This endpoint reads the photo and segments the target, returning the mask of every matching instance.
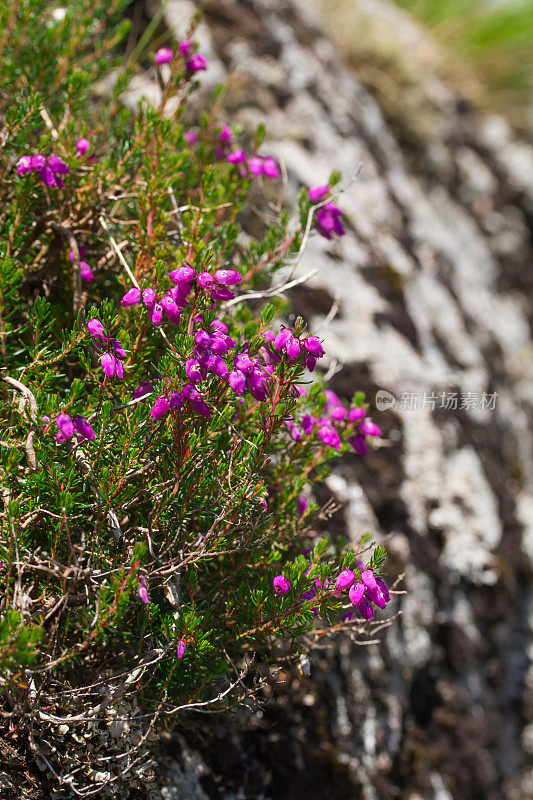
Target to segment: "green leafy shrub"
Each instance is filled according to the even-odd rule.
[[[116,51],[124,33],[124,2],[71,2],[64,17],[42,0],[27,1],[2,9],[2,96],[0,241],[1,563],[0,667],[6,710],[19,719],[19,745],[27,740],[35,760],[51,779],[79,797],[116,789],[131,775],[141,776],[149,735],[158,722],[187,710],[216,711],[258,689],[265,667],[303,652],[315,638],[340,628],[363,634],[375,604],[385,607],[389,593],[378,574],[385,553],[365,539],[357,551],[314,531],[313,522],[328,515],[310,499],[312,485],[323,480],[332,459],[352,446],[364,455],[366,438],[379,436],[359,394],[346,409],[314,372],[323,347],[298,319],[293,331],[274,322],[287,307],[280,294],[294,281],[278,270],[297,263],[314,222],[322,236],[342,235],[341,213],[331,201],[329,186],[301,193],[296,218],[283,209],[256,238],[243,233],[251,189],[279,179],[275,161],[258,155],[263,131],[245,152],[209,107],[191,130],[187,122],[188,99],[204,66],[191,43],[182,43],[178,54],[158,55],[161,104],[131,113],[119,102],[133,65],[125,65]],[[65,746],[66,730],[84,735],[111,715],[115,724],[124,719],[139,732],[128,748],[118,745],[105,755],[94,745]],[[113,69],[115,80],[105,104],[93,96],[94,85]]]

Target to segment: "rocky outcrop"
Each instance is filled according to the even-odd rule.
[[[328,488],[341,507],[330,527],[356,539],[368,529],[388,544],[390,577],[404,575],[396,602],[399,617],[379,634],[380,643],[359,648],[344,640],[312,655],[312,676],[288,675],[271,702],[241,732],[218,721],[211,739],[202,728],[185,735],[205,761],[202,787],[210,798],[334,798],[454,800],[519,800],[533,794],[533,777],[525,765],[533,750],[531,719],[533,678],[527,655],[532,621],[530,583],[533,552],[532,369],[532,279],[529,265],[533,203],[533,152],[515,141],[501,117],[480,117],[444,83],[430,58],[419,76],[411,69],[405,107],[401,89],[386,101],[365,87],[371,64],[359,58],[360,79],[350,71],[304,0],[213,0],[197,33],[201,52],[210,57],[210,69],[201,80],[206,88],[229,79],[224,101],[226,116],[249,132],[261,121],[268,127],[268,152],[280,160],[287,174],[282,200],[292,204],[299,187],[325,183],[334,168],[345,176],[339,203],[346,215],[347,235],[333,243],[313,237],[297,270],[301,275],[316,267],[319,272],[292,296],[294,308],[326,342],[332,388],[348,399],[356,388],[366,391],[387,441],[366,458],[347,457],[328,480]],[[431,41],[402,14],[381,2],[364,3],[367,16],[375,8],[397,48],[431,48]],[[167,0],[162,19],[177,38],[184,34],[195,5],[187,0]],[[134,85],[130,99],[157,89],[148,72]],[[390,393],[388,405],[375,400],[379,391]]]

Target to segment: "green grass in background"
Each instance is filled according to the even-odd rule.
[[[411,13],[413,17],[429,28],[450,54],[457,57],[459,70],[461,63],[473,70],[476,76],[486,89],[485,99],[488,107],[494,107],[505,112],[517,127],[531,130],[533,97],[533,0],[396,0],[397,4]]]

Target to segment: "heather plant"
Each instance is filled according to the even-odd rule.
[[[292,276],[310,235],[342,236],[342,210],[333,202],[337,175],[328,186],[302,187],[297,208],[270,209],[260,238],[245,231],[250,193],[282,186],[281,167],[269,155],[262,130],[249,142],[216,116],[218,92],[202,113],[191,118],[190,100],[208,63],[194,42],[194,24],[186,41],[154,51],[141,39],[135,55],[149,61],[160,85],[160,104],[129,111],[120,100],[136,62],[122,53],[124,2],[70,2],[66,11],[41,0],[28,0],[0,8],[2,96],[0,242],[0,423],[1,427],[0,650],[4,738],[32,758],[56,796],[91,796],[150,781],[149,747],[158,725],[194,711],[218,711],[253,694],[274,666],[305,652],[316,640],[342,628],[357,641],[391,598],[381,575],[385,552],[365,534],[356,548],[326,534],[329,509],[314,502],[313,486],[325,479],[332,460],[352,447],[361,458],[380,435],[359,392],[346,404],[325,386],[320,367],[325,347],[301,318],[288,326],[284,291],[299,282]],[[105,101],[97,90],[107,77]],[[109,727],[113,741],[97,738]]]

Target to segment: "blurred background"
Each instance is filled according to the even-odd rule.
[[[526,800],[533,797],[533,674],[531,668],[533,525],[533,343],[532,339],[533,119],[533,3],[529,0],[220,0],[200,4],[185,0],[139,0],[131,5],[132,49],[144,31],[152,32],[151,49],[185,37],[191,18],[200,7],[205,13],[195,35],[210,67],[203,77],[198,110],[216,84],[227,82],[217,108],[218,118],[241,128],[245,139],[263,122],[268,132],[263,152],[280,160],[286,177],[282,186],[265,186],[274,209],[295,203],[298,189],[326,183],[333,169],[343,173],[338,203],[345,213],[347,235],[333,242],[312,237],[297,273],[319,272],[291,295],[292,307],[326,343],[331,387],[348,401],[356,390],[364,390],[386,440],[365,459],[350,455],[337,465],[318,500],[333,496],[339,511],[321,528],[357,541],[367,529],[388,547],[387,579],[401,581],[391,624],[377,633],[375,644],[356,646],[347,638],[326,643],[271,684],[271,698],[255,713],[188,722],[164,738],[160,760],[165,797],[226,798],[408,800]],[[148,54],[124,101],[135,105],[142,95],[156,97],[158,89]],[[265,220],[253,206],[246,222],[249,232],[260,236]],[[187,124],[197,123],[193,107]]]

